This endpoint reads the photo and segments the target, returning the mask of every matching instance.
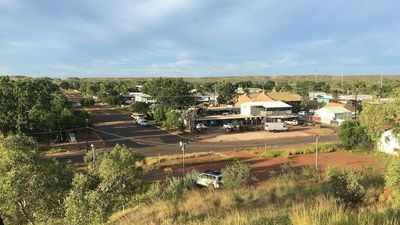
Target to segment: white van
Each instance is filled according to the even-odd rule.
[[[265,124],[265,130],[274,132],[279,131],[284,131],[288,130],[288,129],[285,124],[286,123],[280,122],[268,122],[266,123]]]

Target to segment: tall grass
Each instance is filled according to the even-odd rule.
[[[376,200],[351,207],[344,204],[338,199],[334,198],[333,191],[329,183],[322,181],[317,183],[308,168],[302,172],[288,176],[279,176],[256,186],[248,186],[235,190],[222,190],[196,189],[185,192],[178,202],[158,199],[141,204],[136,208],[120,218],[114,224],[174,224],[211,225],[250,224],[259,225],[263,224],[280,225],[290,224],[301,225],[323,225],[327,224],[362,225],[400,224],[400,210],[380,203]],[[367,190],[376,190],[380,185],[379,179],[365,179],[364,183]]]

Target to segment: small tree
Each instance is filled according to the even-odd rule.
[[[245,184],[248,179],[250,170],[249,166],[246,164],[241,163],[237,161],[233,165],[229,166],[222,170],[223,188],[230,189],[234,189],[239,188],[244,184]]]
[[[80,102],[81,106],[87,107],[91,107],[95,104],[95,100],[92,98],[81,98]]]
[[[41,222],[45,224],[50,220],[62,218],[64,213],[62,205],[64,197],[69,188],[72,177],[71,171],[65,168],[55,160],[46,157],[38,152],[38,144],[30,138],[22,136],[9,136],[6,138],[0,136],[0,214],[13,218],[17,215],[22,217],[31,224],[33,224]]]
[[[333,194],[344,202],[356,204],[362,201],[365,195],[365,189],[360,183],[361,178],[353,171],[349,169],[342,169],[338,167],[332,167],[327,170],[327,178],[329,183],[330,183],[334,193]]]
[[[131,104],[131,108],[133,112],[144,114],[148,113],[149,109],[149,105],[147,103],[143,102],[134,102]]]
[[[66,81],[62,81],[59,86],[63,89],[66,90],[70,88],[70,86],[68,82]]]
[[[357,145],[362,143],[367,144],[369,143],[369,139],[364,129],[360,124],[358,121],[344,121],[340,126],[339,139],[342,141],[343,145],[346,149],[350,149]]]
[[[393,191],[394,191],[395,203],[400,206],[400,158],[398,157],[394,157],[390,163],[387,169],[385,176],[385,187]]]

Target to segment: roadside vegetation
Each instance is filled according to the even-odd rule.
[[[33,137],[38,141],[47,143],[52,142],[63,142],[74,129],[87,126],[87,118],[90,126],[91,121],[88,112],[75,110],[72,108],[72,104],[61,92],[59,86],[55,84],[49,79],[33,79],[28,78],[18,79],[11,79],[8,77],[0,77],[0,134],[25,134]]]
[[[371,224],[399,224],[400,211],[393,199],[398,199],[394,195],[390,195],[387,191],[390,186],[393,175],[384,179],[382,172],[376,171],[371,168],[365,168],[355,171],[349,169],[335,167],[329,168],[325,174],[317,177],[315,169],[306,167],[300,170],[293,168],[289,165],[284,165],[282,173],[256,186],[234,185],[235,189],[218,190],[216,191],[188,188],[182,190],[185,186],[173,185],[167,182],[166,187],[158,185],[154,186],[141,196],[141,203],[136,204],[134,208],[126,210],[125,214],[118,213],[112,217],[112,224],[227,224],[319,224],[323,225],[330,224],[344,224],[348,225]],[[164,193],[163,189],[168,190],[178,188],[182,194],[180,198],[171,200],[162,195],[157,195],[153,193]],[[238,174],[243,170],[243,165],[236,164],[225,170]],[[226,176],[227,182],[231,183],[231,179],[239,176]],[[399,168],[391,165],[388,169]]]

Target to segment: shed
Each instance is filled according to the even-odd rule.
[[[344,121],[353,119],[352,118],[352,116],[351,111],[350,111],[342,106],[332,106],[328,107],[324,107],[317,110],[316,109],[314,119],[316,122],[320,122],[326,124],[339,124]]]

